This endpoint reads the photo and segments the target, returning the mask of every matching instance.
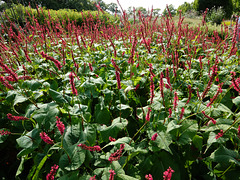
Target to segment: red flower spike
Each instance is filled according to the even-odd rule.
[[[169,169],[166,169],[168,170],[163,173],[163,179],[166,180],[171,180],[172,174],[174,171],[174,169],[173,171],[171,167],[170,166]]]
[[[122,144],[120,145],[120,149],[115,152],[111,154],[108,160],[108,162],[109,160],[111,164],[113,162],[111,161],[115,161],[119,160],[122,155],[122,152],[125,146],[126,145]]]
[[[116,174],[114,170],[110,169],[112,170],[109,170],[110,174],[109,180],[114,180],[114,175]]]
[[[145,175],[145,179],[148,180],[153,180],[153,178],[151,174],[147,174],[149,175]]]
[[[220,131],[216,136],[215,138],[218,139],[224,135],[224,134],[223,130],[220,130]]]
[[[151,138],[152,141],[155,141],[158,135],[158,133],[155,133]]]
[[[216,120],[209,116],[205,114],[205,111],[202,111],[202,114],[207,118],[211,120],[213,124],[216,124]]]
[[[71,89],[72,89],[72,93],[75,95],[78,95],[78,93],[75,87],[74,80],[74,76],[72,72],[69,74]]]
[[[84,144],[80,144],[82,143],[78,144],[77,146],[82,148],[83,149],[91,151],[99,151],[97,152],[101,151],[101,150],[100,146],[96,145],[97,146],[88,146]]]
[[[45,143],[50,144],[54,144],[53,140],[44,132],[41,132],[40,135],[41,138]]]
[[[96,175],[95,174],[92,178],[91,176],[89,180],[96,180]]]
[[[19,116],[13,116],[12,114],[8,113],[7,116],[9,120],[18,121],[25,120],[29,119],[27,117]]]
[[[56,121],[57,119],[56,123],[59,131],[60,131],[61,135],[65,134],[64,133],[65,127],[65,125],[59,120],[62,119],[57,116],[56,117]]]
[[[116,141],[116,139],[111,137],[112,136],[109,136],[109,140],[112,142]]]
[[[10,135],[12,133],[6,130],[0,130],[0,135],[3,135],[1,136],[6,135]]]
[[[55,164],[55,165],[51,167],[50,173],[47,174],[46,179],[47,180],[54,180],[54,177],[58,168],[59,168],[59,166]]]

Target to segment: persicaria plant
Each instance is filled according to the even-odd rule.
[[[134,21],[129,21],[128,16],[124,11],[121,17],[116,17],[116,24],[109,20],[101,18],[105,13],[99,5],[95,15],[88,13],[81,26],[74,21],[62,21],[58,15],[54,16],[41,8],[37,9],[26,8],[28,15],[20,26],[12,18],[5,13],[0,14],[5,21],[1,24],[0,47],[0,114],[1,118],[0,133],[0,151],[1,157],[0,179],[101,179],[105,180],[148,179],[229,179],[233,176],[240,177],[240,157],[239,153],[240,143],[240,85],[239,51],[236,42],[236,34],[231,34],[226,27],[222,26],[222,33],[215,32],[210,36],[205,21],[195,28],[183,23],[184,17],[180,16],[178,22],[174,21],[171,16],[156,18],[152,14],[146,17],[139,11],[133,13]],[[42,17],[42,21],[38,20],[37,16]]]

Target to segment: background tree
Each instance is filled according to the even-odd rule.
[[[140,10],[142,14],[146,16],[148,13],[146,9],[147,8],[141,7],[137,7],[136,9],[136,13],[137,12]]]
[[[193,8],[199,12],[203,12],[207,9],[206,8],[210,9],[214,7],[218,8],[218,7],[222,6],[226,14],[226,18],[230,18],[233,12],[233,4],[232,0],[194,0],[193,7]]]
[[[156,16],[160,15],[161,11],[161,9],[159,8],[155,8],[157,9],[153,9],[153,15]]]
[[[239,10],[240,12],[240,0],[232,0],[233,4],[233,10],[234,14],[240,15]]]
[[[172,4],[170,4],[169,6],[168,4],[168,8],[172,16],[175,16],[176,14],[176,10]],[[167,7],[166,7],[163,12],[162,15],[164,16],[168,15],[167,16],[169,15],[169,11],[168,13]]]
[[[111,12],[113,14],[116,12],[117,13],[121,12],[120,11],[117,4],[115,3],[109,3],[111,4],[107,4],[107,10]]]
[[[192,10],[193,10],[193,3],[184,2],[184,4],[180,5],[177,10],[178,13],[181,9],[182,13],[183,14],[184,14]]]

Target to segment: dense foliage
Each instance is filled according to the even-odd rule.
[[[26,23],[31,23],[32,25],[37,21],[41,25],[48,23],[49,25],[52,23],[56,24],[57,23],[63,24],[64,27],[68,25],[70,22],[75,21],[76,25],[82,26],[86,19],[90,20],[91,18],[91,23],[94,24],[98,23],[98,25],[100,24],[104,25],[111,24],[115,24],[119,22],[119,18],[109,14],[107,12],[101,11],[85,11],[79,12],[72,10],[68,9],[52,10],[40,9],[42,10],[23,6],[23,5],[20,4],[5,10],[5,14],[6,14],[5,20],[6,24],[9,24],[8,20],[17,24],[19,24],[24,27]]]
[[[210,9],[214,7],[218,8],[219,6],[223,7],[223,8],[226,13],[226,17],[229,18],[230,18],[233,12],[233,4],[232,0],[216,0],[218,1],[214,0],[194,0],[194,4],[193,5],[194,9],[200,12],[204,12],[207,8]]]
[[[0,155],[5,154],[0,159],[0,178],[7,179],[65,179],[101,179],[105,180],[164,179],[232,179],[240,177],[239,145],[240,141],[240,85],[240,74],[239,53],[236,42],[236,34],[229,34],[227,27],[221,30],[227,34],[222,40],[215,31],[212,37],[208,37],[208,28],[204,20],[195,28],[189,28],[188,24],[184,24],[180,14],[177,25],[169,15],[159,19],[145,18],[139,11],[131,25],[125,13],[121,19],[122,27],[112,23],[103,27],[100,18],[95,25],[90,17],[84,20],[83,26],[77,26],[76,22],[67,22],[55,21],[53,13],[40,24],[37,15],[28,17],[24,28],[18,27],[15,22],[1,25],[0,48],[0,64],[1,70],[0,83]],[[139,23],[135,23],[137,18]]]

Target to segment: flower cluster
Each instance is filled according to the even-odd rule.
[[[55,164],[56,165],[52,166],[50,171],[48,174],[47,173],[46,180],[54,180],[54,176],[55,176],[57,169],[58,171],[59,166]]]
[[[147,174],[149,175],[145,175],[145,179],[148,180],[153,180],[153,178],[151,174]]]
[[[5,87],[9,89],[14,90],[13,86],[10,84],[8,83],[10,82],[6,81],[6,79],[2,76],[0,76],[0,81]]]
[[[122,144],[120,145],[120,149],[115,152],[111,154],[108,160],[109,162],[110,160],[110,162],[119,160],[122,155],[122,152],[125,146],[126,145]]]
[[[168,170],[163,173],[163,179],[166,180],[171,180],[172,174],[174,171],[174,169],[173,171],[171,167],[170,166],[169,169],[166,169]]]
[[[54,143],[52,139],[44,132],[41,132],[40,135],[41,139],[46,143],[49,144],[53,144]]]
[[[110,173],[109,180],[114,180],[114,175],[116,174],[114,170],[110,169],[112,170],[109,170]]]
[[[96,175],[94,175],[94,176],[89,178],[89,180],[96,180]]]
[[[224,134],[223,130],[220,130],[220,131],[216,136],[215,138],[218,139],[224,135]]]
[[[0,135],[10,135],[12,133],[6,130],[0,130]]]
[[[2,58],[0,60],[0,67],[2,67],[2,69],[6,71],[14,80],[16,83],[18,81],[18,77],[16,73],[11,70],[7,65],[2,62],[4,62]]]
[[[111,137],[112,136],[109,136],[109,140],[112,142],[116,141],[116,139]]]
[[[118,71],[115,71],[116,77],[118,88],[119,89],[121,89],[121,84],[120,75]]]
[[[150,121],[150,115],[151,109],[152,108],[148,107],[148,111],[146,117],[145,116],[146,121]]]
[[[75,95],[78,95],[78,93],[75,87],[74,81],[74,77],[72,71],[69,75],[71,88],[72,89],[72,93]]]
[[[97,152],[101,151],[101,150],[100,146],[95,145],[97,146],[88,146],[84,144],[80,144],[82,143],[78,144],[77,146],[82,148],[83,149],[91,151],[99,151]]]
[[[178,100],[179,102],[178,96],[176,90],[174,93],[174,103],[173,101],[174,110],[176,110],[177,104]]]
[[[205,114],[205,111],[202,111],[202,114],[207,118],[211,120],[213,124],[216,124],[216,120],[209,116]]]
[[[49,56],[42,51],[40,54],[41,54],[43,58],[47,58],[46,59],[51,61],[56,65],[59,70],[60,70],[62,66],[60,62],[52,57],[50,56]]]
[[[13,116],[12,114],[8,113],[7,116],[9,120],[16,121],[27,120],[28,118],[27,117],[19,116]]]
[[[61,122],[59,117],[57,115],[56,118],[56,122],[59,132],[60,130],[61,135],[63,135],[65,128],[64,124]]]
[[[155,141],[158,135],[158,133],[155,133],[151,138],[152,141]]]

